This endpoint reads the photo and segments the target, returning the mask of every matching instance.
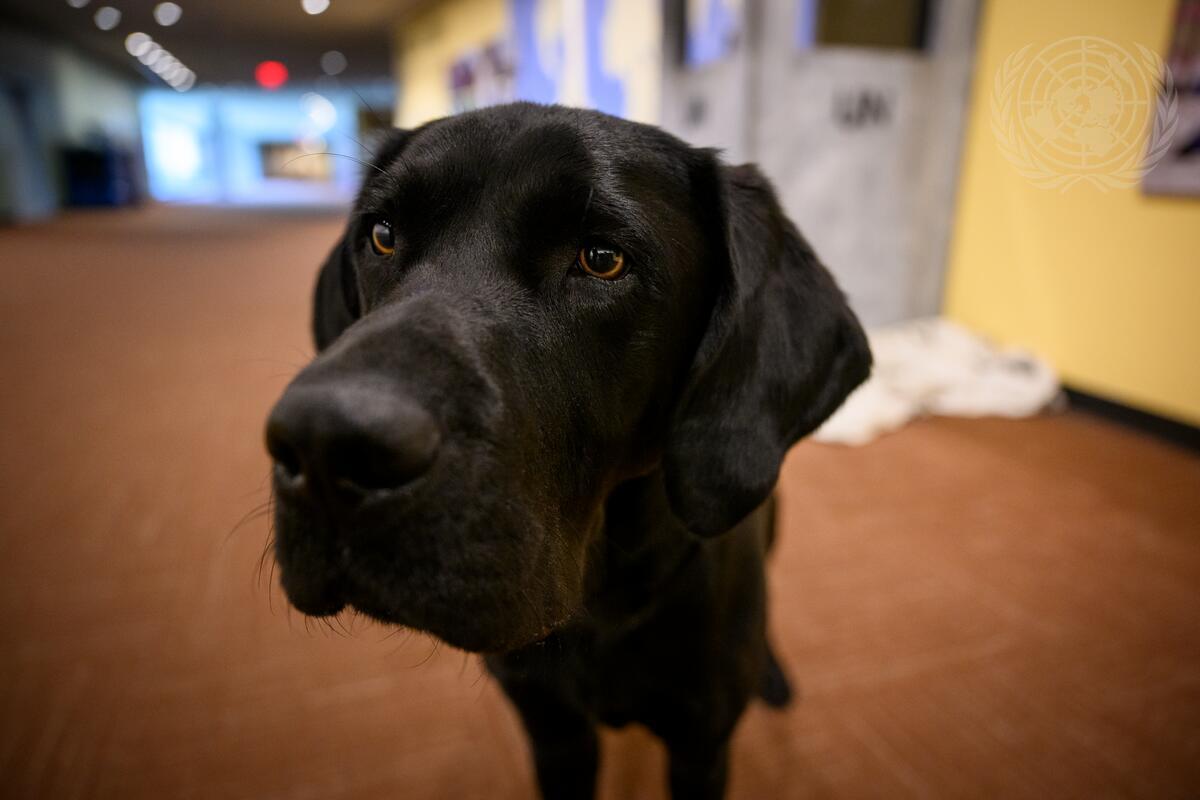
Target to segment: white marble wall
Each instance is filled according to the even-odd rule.
[[[663,125],[695,144],[724,147],[730,161],[757,161],[776,184],[786,208],[836,276],[867,325],[877,325],[934,313],[939,310],[974,40],[977,0],[942,0],[934,5],[930,48],[924,53],[846,48],[799,49],[795,42],[797,0],[746,0],[747,20],[741,46],[724,61],[691,71],[669,56],[665,60]]]

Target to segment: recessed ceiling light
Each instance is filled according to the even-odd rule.
[[[150,68],[157,76],[177,91],[186,92],[195,84],[196,78],[195,74],[173,55],[154,41],[151,37],[143,32],[133,32],[126,37],[125,44],[127,51],[143,64]]]
[[[177,4],[173,2],[162,2],[155,6],[153,13],[155,19],[161,26],[171,26],[178,22],[182,14],[182,8]]]
[[[301,4],[304,11],[311,15],[317,15],[322,13],[328,9],[330,5],[330,0],[301,0]]]
[[[338,75],[346,69],[348,63],[346,58],[340,51],[332,50],[323,54],[320,59],[320,65],[323,72],[327,75]]]
[[[147,34],[140,32],[135,32],[128,35],[125,40],[125,47],[130,54],[136,57],[141,55],[149,50],[153,45],[153,41]]]
[[[185,92],[192,88],[196,81],[196,74],[188,69],[184,74],[182,78],[177,79],[172,85],[177,91]]]
[[[111,30],[119,24],[121,17],[121,12],[117,9],[110,6],[103,6],[97,10],[94,16],[94,21],[98,28],[105,31]]]
[[[82,8],[86,6],[91,0],[67,0],[68,5],[74,8]]]

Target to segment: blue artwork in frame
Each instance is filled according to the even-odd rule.
[[[684,57],[686,66],[701,67],[724,59],[737,47],[742,32],[742,3],[738,0],[694,0],[688,3]]]

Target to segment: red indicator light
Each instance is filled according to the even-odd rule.
[[[276,61],[264,61],[255,66],[255,81],[265,89],[272,90],[278,89],[288,81],[288,72],[286,67],[283,63]]]

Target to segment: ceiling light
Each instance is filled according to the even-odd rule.
[[[320,65],[323,72],[327,75],[333,76],[342,73],[346,68],[348,64],[346,57],[340,52],[335,50],[331,50],[323,54],[320,59]]]
[[[330,5],[330,0],[301,0],[301,4],[304,11],[311,15],[317,15],[322,13],[328,9]]]
[[[68,5],[72,7],[77,9],[85,7],[91,0],[67,0]]]
[[[188,91],[195,83],[196,75],[168,51],[153,41],[150,36],[142,32],[133,32],[126,37],[125,44],[127,51],[154,72],[165,82],[180,92]]]
[[[121,12],[115,8],[108,6],[103,6],[97,10],[94,16],[94,21],[98,28],[105,31],[111,30],[119,24],[121,17]]]
[[[182,16],[182,8],[177,4],[173,2],[162,2],[155,6],[153,13],[155,19],[161,26],[170,26],[176,24]]]
[[[135,57],[140,56],[154,46],[152,39],[147,34],[140,32],[135,32],[128,35],[125,40],[125,46],[128,52]]]

